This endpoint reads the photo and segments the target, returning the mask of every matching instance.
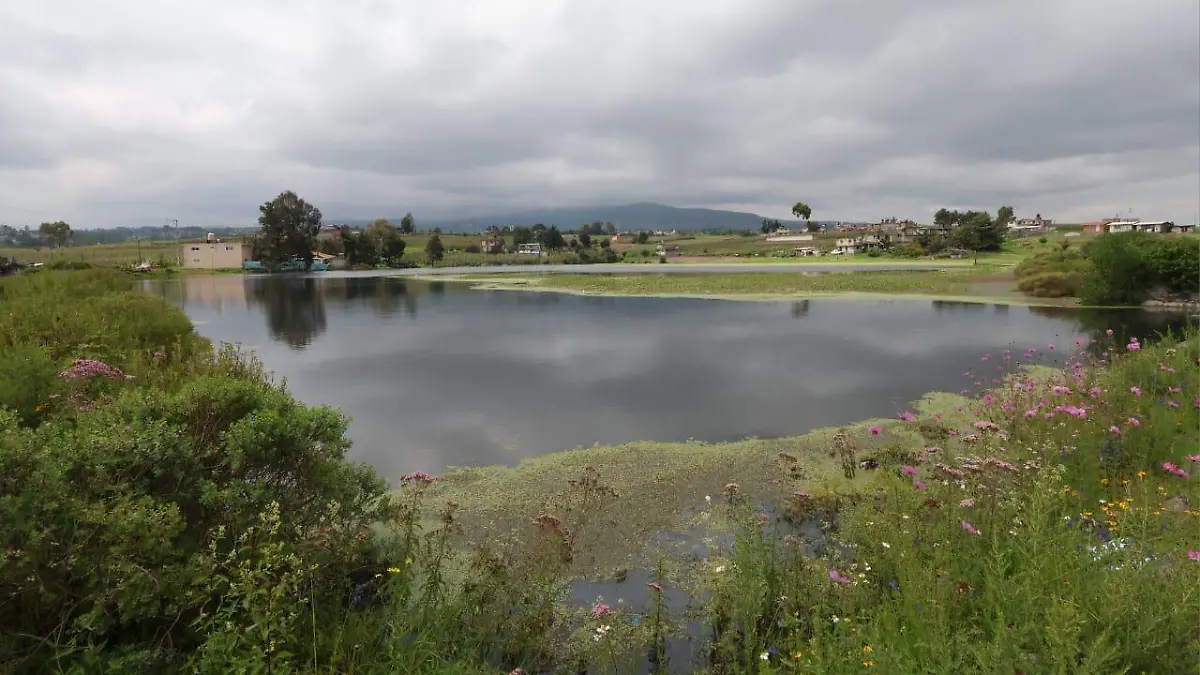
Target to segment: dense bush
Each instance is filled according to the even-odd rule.
[[[1086,305],[1139,305],[1160,289],[1174,295],[1193,296],[1200,292],[1200,238],[1140,233],[1103,234],[1090,242],[1082,251],[1068,248],[1042,253],[1022,261],[1014,271],[1021,292],[1040,297],[1078,296]]]
[[[1101,235],[1087,245],[1085,253],[1092,264],[1084,279],[1079,298],[1086,304],[1095,305],[1138,305],[1147,299],[1157,280],[1155,271],[1146,254],[1146,243],[1149,236],[1135,233]]]
[[[1156,274],[1156,283],[1175,293],[1194,295],[1200,292],[1200,237],[1170,236],[1168,237],[1154,237],[1145,242],[1146,258]]]

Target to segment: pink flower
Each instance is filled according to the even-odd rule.
[[[1200,463],[1200,453],[1198,453],[1194,455],[1190,455],[1186,457],[1189,461],[1197,463]]]
[[[912,483],[913,487],[914,487],[920,490],[924,490],[928,489],[926,484],[918,479],[914,479]]]
[[[1197,396],[1194,401],[1194,404],[1197,409],[1200,409],[1200,396]]]
[[[1133,386],[1128,390],[1136,396],[1140,397],[1142,392],[1140,388],[1136,386]]]
[[[1071,393],[1071,389],[1068,387],[1059,385],[1053,387],[1052,391],[1056,394],[1062,395]]]
[[[1085,344],[1084,343],[1082,339],[1076,339],[1075,342],[1075,346],[1077,347],[1081,347]]]
[[[962,530],[969,535],[975,536],[979,536],[980,532],[969,522],[966,520],[961,520],[960,525]]]
[[[416,483],[425,484],[432,483],[434,479],[431,475],[423,471],[415,471],[403,475],[400,480],[402,484]]]
[[[648,584],[649,588],[657,592],[661,593],[663,589],[661,585],[657,582],[652,582]]]
[[[1190,478],[1190,474],[1186,471],[1171,462],[1163,462],[1161,466],[1163,470],[1176,476],[1183,478]]]
[[[89,380],[99,376],[111,379],[133,379],[126,375],[118,368],[110,366],[102,361],[91,359],[75,359],[71,366],[58,374],[59,378],[67,380]]]
[[[914,467],[909,465],[903,465],[902,468],[902,474],[906,476],[913,477],[915,478],[918,474],[918,470]]]
[[[1109,427],[1109,431],[1114,434],[1118,434],[1118,436],[1121,432],[1121,430],[1117,425],[1113,425]]]
[[[1140,422],[1137,418],[1133,417],[1128,418],[1129,425],[1130,424],[1135,427],[1140,427]]]
[[[1140,345],[1136,337],[1132,337],[1126,347],[1127,351],[1136,351],[1140,349]]]
[[[1173,409],[1178,409],[1181,405],[1177,402],[1172,400],[1168,400],[1164,404]]]
[[[1037,408],[1033,408],[1026,411],[1024,416],[1031,418],[1035,417],[1039,411]]]
[[[975,504],[974,499],[968,498],[960,501],[959,506],[962,508],[972,508]]]
[[[1048,351],[1052,351],[1055,350],[1055,345],[1051,343],[1047,345],[1047,349]]]
[[[1111,328],[1106,330],[1106,334],[1108,337],[1112,337],[1114,333],[1114,332]]]
[[[1173,394],[1182,392],[1180,391],[1182,390],[1178,387],[1173,387],[1169,386],[1168,388],[1168,392]]]
[[[850,583],[851,580],[847,577],[841,574],[838,570],[831,568],[828,573],[829,579],[834,582],[840,585],[844,585]]]
[[[898,417],[902,420],[908,422],[914,421],[916,419],[916,415],[910,411],[906,411],[898,413]]]
[[[1200,549],[1196,550],[1189,549],[1187,554],[1190,561],[1200,562]]]
[[[983,430],[998,430],[1001,428],[994,423],[989,421],[982,420],[980,421],[976,421],[973,425],[976,429]]]
[[[600,619],[610,615],[614,612],[611,607],[601,602],[594,603],[591,614],[594,619]]]
[[[883,432],[882,427],[878,425],[871,425],[867,428],[872,437],[873,436],[877,437],[882,436]]]

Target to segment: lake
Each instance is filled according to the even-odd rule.
[[[553,293],[473,290],[462,284],[381,276],[208,276],[147,283],[148,288],[184,309],[205,337],[250,348],[305,403],[339,406],[350,416],[351,457],[370,463],[389,479],[411,470],[440,471],[451,466],[514,464],[524,457],[578,447],[640,440],[681,441],[691,438],[706,441],[796,435],[816,428],[893,415],[929,390],[960,391],[971,384],[963,373],[980,367],[981,354],[1037,347],[1052,362],[1079,337],[1100,336],[1106,328],[1141,337],[1184,324],[1183,315],[1129,310],[1085,310],[917,300],[830,300],[763,302],[668,298],[588,297]]]

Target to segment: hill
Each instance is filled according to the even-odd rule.
[[[573,229],[581,225],[598,221],[614,223],[620,231],[643,230],[668,230],[693,231],[716,230],[758,230],[764,217],[753,213],[700,208],[683,208],[648,202],[621,205],[597,206],[550,209],[535,209],[517,212],[485,214],[465,218],[439,219],[417,217],[418,228],[438,227],[450,231],[482,231],[492,225],[531,225],[535,224],[556,225],[562,229]],[[787,220],[784,225],[793,225],[799,222]],[[343,221],[352,224],[360,224],[360,221]],[[398,223],[398,217],[390,219]]]

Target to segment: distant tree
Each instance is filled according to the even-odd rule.
[[[531,228],[522,226],[513,228],[513,240],[514,246],[531,243],[535,242],[535,236]]]
[[[591,236],[588,232],[583,232],[578,235],[578,241],[579,245],[586,249],[587,248],[591,248],[592,243]]]
[[[69,243],[71,238],[71,227],[65,222],[60,220],[53,222],[43,222],[39,227],[39,232],[50,244],[56,248],[66,247]]]
[[[763,234],[770,234],[777,231],[783,227],[781,221],[774,219],[763,219],[761,222],[760,229]]]
[[[599,247],[602,249],[611,249],[611,242],[609,238],[604,238],[599,241]]]
[[[559,250],[565,248],[567,244],[562,234],[556,226],[551,226],[547,229],[543,229],[538,239],[540,244],[547,250]]]
[[[635,240],[637,244],[646,244],[649,239],[649,233],[645,231],[641,231],[637,233]]]
[[[444,247],[439,235],[440,234],[434,233],[430,237],[425,246],[426,256],[430,264],[442,261],[444,257]]]
[[[346,263],[351,266],[364,266],[375,267],[379,262],[379,249],[376,241],[366,232],[352,230],[348,227],[343,227],[341,237]]]
[[[415,230],[415,221],[411,213],[407,213],[401,220],[400,231],[403,234],[412,234]]]
[[[940,208],[934,215],[934,224],[941,228],[950,228],[956,224],[956,220],[955,216],[958,212],[952,212],[944,208]]]
[[[1001,226],[1006,227],[1014,221],[1014,210],[1012,206],[1003,205],[998,209],[995,223]]]
[[[605,222],[605,233],[611,236],[616,234],[617,230],[615,225],[610,222]]]
[[[816,225],[810,221],[812,214],[811,208],[803,202],[797,202],[793,207],[791,212],[795,217],[802,218],[805,222],[807,230],[811,232],[818,229]]]
[[[259,224],[263,259],[269,262],[278,263],[294,257],[300,257],[306,264],[311,264],[315,239],[321,224],[321,211],[304,200],[291,191],[285,191],[272,200],[260,206]]]

